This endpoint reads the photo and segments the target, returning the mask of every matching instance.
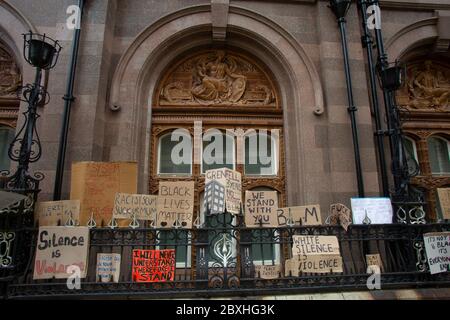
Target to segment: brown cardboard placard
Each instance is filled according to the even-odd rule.
[[[338,254],[324,255],[318,254],[320,255],[299,256],[295,256],[291,259],[287,259],[285,262],[285,275],[289,277],[290,271],[292,276],[298,276],[302,273],[336,273],[343,272],[343,268],[342,257]]]
[[[450,220],[450,188],[437,188],[438,199],[440,211],[442,216],[442,219]]]
[[[68,267],[73,266],[78,266],[80,270],[80,278],[85,278],[87,273],[87,261],[89,246],[89,227],[46,226],[39,228],[35,259],[33,279],[67,278],[72,275],[68,271]]]
[[[307,235],[293,235],[292,255],[295,256],[325,255],[340,255],[339,247],[339,243],[336,236],[329,236]]]
[[[121,255],[117,253],[98,253],[97,258],[96,281],[101,282],[107,283],[108,282],[113,282],[117,283],[119,281],[120,271]]]
[[[57,226],[59,221],[63,227],[71,216],[75,223],[79,222],[80,206],[80,200],[63,200],[61,201],[54,201],[38,202],[36,207],[35,214],[35,219],[39,219],[39,226]]]
[[[330,224],[334,225],[335,224],[339,223],[344,229],[346,231],[348,230],[348,226],[352,223],[352,219],[351,210],[346,206],[342,204],[338,203],[336,204],[332,204],[330,207]]]
[[[151,220],[156,219],[157,207],[157,200],[158,196],[154,195],[137,194],[117,193],[116,194],[114,202],[113,215],[116,219],[133,219],[133,213],[136,217],[136,219],[143,220]]]
[[[156,222],[158,227],[168,228],[172,228],[177,220],[177,218],[180,224],[179,227],[188,228],[192,228],[194,201],[194,181],[178,181],[172,182],[164,181],[160,181],[159,186],[159,193],[157,201],[157,215]]]
[[[72,164],[72,174],[70,200],[80,200],[80,225],[85,226],[89,220],[92,212],[94,217],[97,226],[106,225],[111,221],[116,193],[128,193],[133,194],[137,193],[137,162],[78,162]],[[123,220],[118,223],[121,226],[128,226],[129,221]]]
[[[275,279],[279,278],[281,271],[281,265],[277,264],[275,265],[255,265],[255,278],[268,279]]]
[[[367,266],[369,266],[374,265],[379,267],[381,271],[383,270],[383,266],[380,254],[366,254],[366,258]]]
[[[294,225],[321,225],[322,223],[321,215],[320,210],[320,205],[310,205],[306,206],[298,206],[294,207],[278,208],[277,212],[278,226],[286,226],[288,222],[289,218],[291,218]]]
[[[237,171],[226,168],[207,170],[205,174],[205,209],[208,205],[211,214],[223,213],[225,208],[228,213],[235,214],[239,214],[241,209],[242,195],[242,188],[241,173]],[[223,193],[224,206],[219,204]],[[217,189],[218,190],[217,194],[209,192]]]
[[[278,225],[277,215],[278,203],[278,196],[276,191],[245,191],[245,223],[247,227],[277,227]]]

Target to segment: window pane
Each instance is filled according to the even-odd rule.
[[[275,141],[270,135],[262,134],[253,134],[245,137],[245,174],[250,175],[272,175],[276,174],[276,151]]]
[[[0,170],[9,170],[10,164],[10,160],[8,155],[8,151],[10,143],[11,143],[14,138],[15,130],[12,128],[4,126],[0,127]]]
[[[202,166],[202,173],[205,173],[207,170],[223,168],[225,167],[230,169],[234,169],[234,147],[234,137],[230,135],[227,135],[221,132],[216,132],[209,134],[205,134],[203,139]]]
[[[430,162],[431,169],[433,174],[450,174],[450,163],[448,146],[448,142],[444,139],[435,137],[428,138],[428,146]]]
[[[192,144],[191,137],[187,135],[177,136],[173,135],[175,141],[172,141],[172,134],[168,134],[161,137],[159,141],[159,174],[191,174],[192,154]]]
[[[407,156],[408,156],[411,158],[416,160],[417,162],[416,154],[415,150],[414,143],[413,141],[407,138],[405,138],[404,141],[404,145]]]
[[[159,240],[158,247],[160,250],[167,249],[175,249],[177,267],[182,267],[182,265],[186,264],[186,266],[189,266],[188,261],[188,252],[190,252],[189,240],[187,231],[181,230],[172,230],[168,231],[159,231]]]

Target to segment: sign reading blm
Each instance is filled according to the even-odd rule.
[[[85,278],[87,270],[87,260],[89,244],[89,227],[84,227],[47,226],[39,228],[37,243],[35,262],[33,279],[67,278],[72,274],[68,272],[67,268],[73,265],[78,266],[80,270],[80,278]]]
[[[135,249],[133,252],[133,257],[132,276],[134,282],[165,282],[174,280],[176,262],[174,249],[158,250],[147,250]]]

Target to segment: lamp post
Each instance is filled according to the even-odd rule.
[[[37,187],[37,182],[43,178],[42,174],[32,177],[29,172],[29,164],[40,160],[42,150],[38,133],[36,127],[36,121],[39,117],[37,111],[37,107],[48,103],[50,97],[44,87],[40,85],[43,70],[48,70],[52,68],[56,65],[61,47],[58,42],[44,35],[37,34],[31,32],[24,34],[24,49],[23,54],[26,61],[31,65],[36,68],[36,73],[34,83],[25,85],[22,89],[22,101],[27,102],[28,106],[27,110],[23,114],[25,119],[21,128],[10,145],[8,153],[11,160],[18,162],[18,166],[16,171],[12,176],[8,177],[6,187],[9,189],[14,189],[22,191],[34,189]]]
[[[351,122],[352,134],[357,179],[358,193],[359,197],[364,197],[364,184],[363,179],[359,146],[358,130],[356,123],[356,114],[357,108],[354,103],[352,87],[352,83],[350,69],[348,52],[346,34],[346,22],[345,18],[351,4],[351,0],[330,0],[330,4],[329,6],[335,15],[337,19],[341,36],[341,42],[343,53],[347,92],[348,104],[348,110]]]

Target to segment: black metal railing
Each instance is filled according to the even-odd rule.
[[[351,225],[347,231],[338,226],[296,226],[273,228],[245,228],[243,215],[235,216],[223,214],[207,216],[203,223],[194,223],[194,228],[155,228],[148,226],[133,228],[91,228],[87,277],[81,280],[80,289],[69,289],[66,279],[33,280],[34,249],[37,241],[38,228],[24,228],[20,231],[22,239],[30,239],[23,250],[31,252],[24,271],[6,283],[5,294],[8,298],[52,297],[145,296],[152,297],[232,295],[246,295],[343,290],[367,290],[367,267],[365,255],[379,253],[382,261],[381,288],[404,288],[432,286],[450,286],[450,273],[431,275],[428,271],[422,234],[429,232],[450,231],[450,223],[424,224]],[[298,276],[284,272],[284,262],[291,257],[292,235],[333,235],[338,238],[343,264],[343,272],[323,274],[302,273]],[[134,249],[171,249],[176,249],[176,267],[174,281],[153,283],[140,283],[132,281],[132,253]],[[96,277],[97,253],[120,253],[122,258],[119,282],[100,283]],[[276,279],[261,279],[255,271],[255,264],[281,265],[281,271]]]

